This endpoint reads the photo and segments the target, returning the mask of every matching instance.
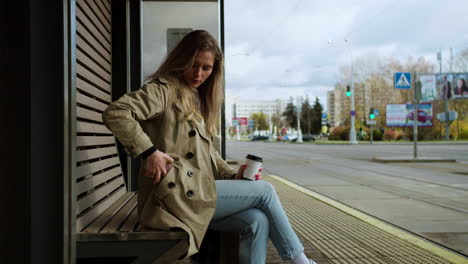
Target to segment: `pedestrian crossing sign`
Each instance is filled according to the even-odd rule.
[[[408,72],[396,72],[394,76],[394,85],[396,89],[410,89],[411,87],[411,74]]]

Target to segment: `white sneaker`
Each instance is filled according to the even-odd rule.
[[[310,264],[318,264],[316,262],[311,259],[308,260],[310,260]]]

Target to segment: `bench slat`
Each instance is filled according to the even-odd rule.
[[[92,69],[95,73],[96,74],[106,81],[106,82],[111,83],[111,74],[105,70],[98,64],[91,59],[88,54],[83,53],[80,49],[76,49],[76,57],[77,61],[84,65]]]
[[[76,161],[79,162],[81,161],[93,159],[106,156],[117,154],[117,149],[114,145],[110,147],[101,148],[93,149],[89,149],[76,151]]]
[[[111,94],[104,92],[89,83],[78,77],[76,80],[76,86],[78,90],[81,90],[90,94],[104,101],[109,103],[112,101]]]
[[[95,121],[102,123],[103,123],[102,117],[102,113],[100,113],[86,109],[81,107],[77,107],[76,114],[77,117],[80,118]]]
[[[102,112],[107,108],[108,104],[103,103],[93,98],[78,92],[76,95],[77,95],[76,100],[76,102],[93,108]]]
[[[137,204],[137,196],[135,195],[120,209],[106,226],[102,229],[101,233],[110,233],[117,232],[118,230],[128,218],[132,211],[136,208]]]
[[[104,5],[109,12],[111,12],[111,2],[107,0],[104,0],[102,1]]]
[[[78,2],[77,1],[76,16],[77,22],[80,22],[84,28],[85,27],[88,31],[90,31],[92,34],[108,52],[111,52],[111,45],[110,41],[105,38],[104,36],[92,22],[87,18]]]
[[[78,48],[82,49],[84,53],[85,53],[90,57],[97,61],[98,64],[105,70],[109,72],[113,71],[112,70],[110,62],[107,60],[99,53],[85,41],[83,40],[79,34],[77,34],[76,37],[76,44]]]
[[[136,206],[131,213],[130,215],[122,226],[119,231],[122,232],[131,232],[135,231],[136,228],[138,223],[138,209]]]
[[[113,136],[78,136],[77,139],[77,143],[76,143],[78,147],[91,146],[107,145],[111,144],[115,144],[115,140]]]
[[[102,228],[117,214],[119,210],[127,204],[130,199],[135,196],[135,192],[128,192],[124,195],[101,214],[97,217],[98,218],[82,231],[84,233],[99,233]]]
[[[90,133],[103,134],[107,134],[112,135],[112,133],[106,126],[97,124],[80,121],[78,121],[77,124],[77,132],[80,133]]]
[[[77,1],[77,6],[79,6],[83,12],[87,17],[89,20],[101,34],[108,42],[111,42],[110,29],[108,30],[102,22],[96,15],[93,11],[91,6],[89,6],[89,2],[83,1]],[[99,10],[93,10],[96,12]]]
[[[78,200],[76,204],[76,213],[77,215],[92,206],[98,201],[109,195],[111,193],[122,186],[124,184],[124,180],[123,177],[119,177],[106,184]]]
[[[122,167],[115,167],[115,168],[93,176],[89,178],[79,182],[76,185],[76,191],[77,195],[79,195],[85,192],[89,191],[93,189],[97,186],[117,176],[122,175],[121,168]]]
[[[101,8],[98,4],[99,1],[93,0],[85,0],[85,1],[89,6],[91,10],[93,10],[97,17],[100,21],[101,24],[105,27],[108,34],[111,35],[112,30],[111,26],[111,22],[110,15]]]
[[[79,232],[82,230],[90,223],[94,220],[102,213],[107,209],[121,197],[127,193],[125,186],[124,188],[121,188],[117,191],[111,196],[97,205],[88,212],[77,218],[76,223],[76,231]]]
[[[96,1],[95,1],[102,12],[104,16],[108,22],[109,23],[111,23],[111,15],[109,11],[108,11],[102,2],[103,1],[98,0]]]
[[[103,57],[106,61],[111,62],[111,52],[110,52],[90,33],[86,27],[84,27],[80,21],[77,21],[76,25],[77,31],[77,35],[80,35],[83,39],[87,41],[91,47]]]
[[[91,174],[99,171],[116,165],[120,165],[120,162],[118,157],[114,157],[110,158],[91,163],[76,167],[76,173],[77,179]]]
[[[79,76],[80,77],[95,85],[95,86],[104,91],[111,92],[111,84],[105,81],[92,72],[87,69],[80,64],[76,63],[76,71]]]

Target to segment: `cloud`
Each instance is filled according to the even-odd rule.
[[[318,1],[296,0],[291,1],[273,0],[269,1],[263,0],[255,1],[237,0],[226,2],[225,22],[226,78],[227,96],[236,96],[240,98],[271,99],[308,94],[312,97],[318,96],[322,103],[326,105],[326,91],[333,89],[340,66],[349,65],[363,55],[374,54],[381,58],[393,58],[404,60],[409,56],[415,57],[424,56],[427,60],[436,63],[435,54],[442,47],[444,58],[448,58],[448,48],[453,47],[455,52],[468,46],[468,15],[468,1],[410,0],[368,0],[348,1],[340,0]]]

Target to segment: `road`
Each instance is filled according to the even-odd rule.
[[[391,157],[412,156],[413,144],[333,145],[285,143],[276,142],[245,142],[227,141],[227,159],[243,161],[247,153],[263,157],[265,172],[285,178],[316,192],[341,202],[358,210],[362,211],[407,230],[413,232],[468,256],[468,144],[423,144],[418,146],[418,156],[456,159],[458,163],[393,163],[383,164],[370,161],[375,157]]]

